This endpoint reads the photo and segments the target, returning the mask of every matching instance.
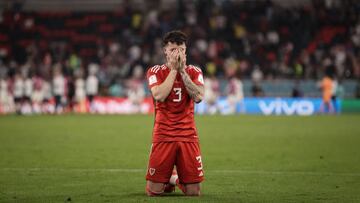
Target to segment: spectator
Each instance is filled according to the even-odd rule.
[[[220,95],[220,85],[218,80],[215,75],[216,67],[214,63],[209,63],[207,66],[207,71],[208,75],[209,76],[205,77],[204,84],[204,102],[205,100],[207,106],[206,113],[210,114],[214,114],[218,112],[217,100]]]
[[[109,90],[110,96],[117,97],[119,97],[125,94],[122,92],[124,91],[122,85],[121,86],[121,81],[113,80],[111,83]]]
[[[68,111],[73,112],[74,110],[74,106],[75,102],[74,98],[75,94],[75,86],[73,76],[68,76],[67,80],[66,78],[67,84],[67,101]]]
[[[23,112],[27,112],[25,113],[30,114],[32,113],[32,103],[33,85],[33,81],[31,77],[31,74],[28,75],[30,76],[26,78],[24,82],[24,92],[23,103]]]
[[[14,100],[16,112],[17,114],[21,114],[21,110],[23,101],[24,93],[24,81],[21,75],[22,74],[17,73],[15,74],[14,83],[14,91],[13,96],[14,94]]]
[[[37,75],[35,75],[32,79],[33,86],[33,90],[32,94],[31,99],[33,103],[33,112],[37,114],[42,113],[42,109],[41,108],[44,98],[43,84],[44,82],[42,78]]]
[[[134,113],[140,113],[141,111],[141,105],[143,100],[145,96],[145,94],[143,80],[144,74],[143,76],[143,71],[142,67],[138,65],[134,67],[133,76],[128,82],[128,90],[127,95],[129,99],[133,106],[133,109]]]
[[[245,105],[243,99],[244,99],[243,86],[243,85],[240,79],[236,77],[232,77],[229,81],[226,89],[227,89],[228,102],[230,106],[230,113],[236,113],[240,112],[241,113],[245,113]],[[239,112],[238,109],[238,105],[239,107]]]
[[[76,101],[78,104],[84,101],[86,97],[85,85],[85,81],[84,80],[81,76],[82,75],[78,75],[76,78],[75,85],[75,95]]]
[[[53,89],[55,104],[55,112],[58,113],[62,113],[64,109],[63,108],[63,102],[65,95],[65,88],[66,82],[64,77],[61,71],[61,67],[60,65],[56,65],[54,68],[53,85]]]
[[[241,81],[237,76],[238,72],[238,66],[236,61],[230,58],[225,63],[226,74],[228,78],[228,82],[226,87],[226,91],[227,99],[229,106],[229,110],[227,113],[231,114],[240,112],[241,113],[245,113],[245,106],[243,101],[244,97],[243,89],[243,85]],[[239,112],[238,110],[238,106],[240,107]]]
[[[82,74],[83,73],[79,72],[76,77],[75,86],[75,100],[78,107],[79,107],[77,111],[80,112],[86,112],[86,107],[85,103],[86,99],[85,82],[83,78],[82,79]]]
[[[8,99],[7,91],[8,87],[7,89],[7,83],[5,79],[1,77],[0,80],[0,113],[6,112],[5,107],[7,103],[7,97]]]
[[[255,97],[262,97],[264,96],[264,92],[261,86],[258,82],[253,82],[251,89],[252,95]]]
[[[53,91],[52,90],[50,82],[49,82],[46,80],[44,80],[42,84],[42,94],[43,98],[42,105],[41,104],[42,110],[40,110],[44,113],[53,113],[56,109],[49,103],[52,97],[53,97],[52,94]],[[61,83],[61,76],[59,80]],[[55,105],[56,103],[56,98],[55,100]],[[61,90],[56,90],[59,91]]]
[[[292,91],[292,97],[295,98],[303,97],[303,93],[301,89],[300,88],[300,82],[301,81],[297,80],[296,79],[295,84]]]
[[[253,82],[261,82],[263,79],[263,75],[262,71],[261,71],[259,66],[257,64],[251,74],[251,78]]]
[[[9,89],[8,82],[6,78],[0,78],[0,114],[3,113],[7,113],[12,111],[13,103],[11,96],[9,93]]]
[[[89,66],[89,74],[86,80],[86,92],[89,103],[90,108],[90,112],[95,112],[93,100],[94,98],[98,93],[98,79],[96,76],[97,69],[93,68],[95,66]]]

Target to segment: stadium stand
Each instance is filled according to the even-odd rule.
[[[199,66],[207,76],[211,70],[221,82],[221,91],[226,85],[226,62],[230,60],[235,61],[238,77],[243,81],[245,97],[252,96],[251,89],[255,74],[266,96],[291,96],[295,81],[299,81],[299,87],[306,97],[317,97],[321,95],[317,83],[324,75],[327,68],[332,67],[337,79],[342,81],[346,98],[354,98],[359,85],[360,71],[360,2],[355,0],[333,1],[314,0],[310,1],[284,1],[280,0],[270,1],[209,1],[201,0],[193,2],[188,0],[156,1],[101,1],[97,0],[83,1],[51,1],[35,0],[33,1],[2,1],[0,23],[0,78],[11,81],[16,73],[21,73],[23,77],[37,76],[49,82],[52,78],[54,67],[59,67],[67,80],[73,80],[77,77],[87,78],[89,66],[96,65],[100,88],[99,95],[126,96],[128,80],[132,77],[134,67],[139,66],[145,71],[150,65],[162,63],[161,35],[172,29],[181,29],[190,36],[188,51],[188,62]]]

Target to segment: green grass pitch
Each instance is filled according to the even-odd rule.
[[[197,116],[196,120],[199,132],[206,180],[202,183],[202,196],[193,198],[182,196],[179,190],[169,196],[152,198],[147,197],[144,192],[145,181],[144,179],[151,140],[153,116],[149,115],[113,116],[89,115],[67,115],[63,116],[0,116],[0,202],[277,202],[360,202],[360,115],[296,117],[274,116]]]

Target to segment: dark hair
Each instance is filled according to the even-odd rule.
[[[178,45],[185,43],[186,45],[187,39],[187,35],[181,31],[177,30],[173,31],[171,31],[166,33],[163,38],[162,43],[163,46],[165,46],[169,43],[167,42],[176,43]]]

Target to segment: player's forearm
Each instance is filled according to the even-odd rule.
[[[152,94],[155,100],[162,102],[167,98],[171,91],[171,89],[175,80],[177,72],[177,71],[172,69],[163,83],[159,85],[152,88],[151,89]]]
[[[201,102],[203,98],[204,92],[204,88],[201,86],[196,85],[191,79],[189,75],[184,71],[181,71],[180,73],[182,78],[185,85],[185,87],[188,93],[193,100],[197,103]]]

